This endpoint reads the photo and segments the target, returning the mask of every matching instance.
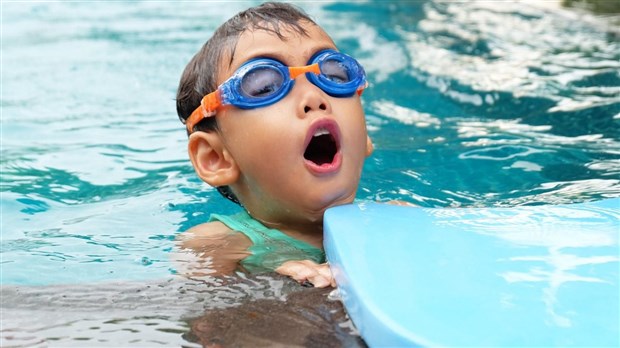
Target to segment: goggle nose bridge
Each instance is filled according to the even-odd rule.
[[[309,65],[305,66],[293,67],[289,67],[289,74],[291,77],[291,79],[295,79],[300,75],[306,73],[311,72],[315,74],[320,74],[320,68],[318,63],[316,63]]]

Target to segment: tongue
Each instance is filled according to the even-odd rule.
[[[329,133],[324,135],[316,136],[312,138],[304,154],[304,158],[318,165],[328,164],[332,162],[337,151],[335,141]]]

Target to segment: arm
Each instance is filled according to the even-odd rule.
[[[238,267],[240,261],[251,254],[247,249],[253,244],[246,236],[229,228],[221,222],[211,222],[196,226],[178,236],[177,241],[179,251],[174,256],[178,271],[182,274],[191,278],[198,278],[206,276],[219,276],[232,274]],[[310,260],[295,260],[285,262],[276,269],[277,273],[288,276],[301,283],[309,282],[316,287],[336,286],[327,263],[318,264]]]

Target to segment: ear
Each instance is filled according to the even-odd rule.
[[[369,136],[367,136],[366,145],[366,157],[368,157],[372,154],[374,150],[374,146],[372,142],[372,141]]]
[[[224,146],[219,134],[215,132],[195,132],[190,135],[188,145],[188,151],[190,159],[197,174],[203,181],[214,187],[230,185],[238,180],[239,176],[239,169],[234,160],[228,151]]]

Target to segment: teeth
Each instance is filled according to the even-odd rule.
[[[330,132],[328,130],[321,128],[316,130],[313,136],[316,137],[318,136],[330,134]]]

